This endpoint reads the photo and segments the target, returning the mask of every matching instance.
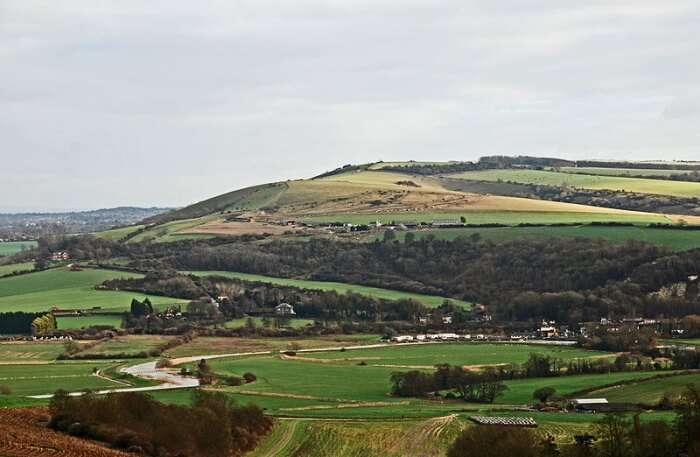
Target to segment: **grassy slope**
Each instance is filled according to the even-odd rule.
[[[544,227],[506,227],[484,228],[452,228],[412,231],[417,238],[432,236],[441,239],[452,240],[459,236],[469,237],[474,234],[479,234],[482,239],[500,241],[524,237],[529,238],[574,237],[602,238],[617,243],[622,243],[629,240],[645,241],[655,245],[664,246],[677,251],[700,248],[700,232],[683,230],[658,229],[643,227],[621,227],[577,226],[565,227],[548,226]],[[398,238],[402,240],[407,232],[397,232]],[[373,238],[382,238],[380,233]]]
[[[49,270],[18,276],[0,279],[0,311],[21,311],[34,312],[45,311],[54,306],[70,309],[100,307],[104,309],[127,310],[133,297],[143,299],[143,295],[138,293],[115,291],[95,291],[94,286],[108,279],[123,277],[133,277],[138,275],[132,273],[117,271],[90,269],[86,269],[82,271],[71,271],[65,268],[57,268]],[[166,297],[150,296],[151,301],[156,305],[183,302],[182,300]]]
[[[429,306],[436,307],[440,305],[445,299],[445,297],[432,296],[400,291],[343,283],[280,278],[268,276],[235,272],[215,271],[195,271],[191,272],[185,272],[201,276],[212,275],[216,275],[252,281],[311,289],[326,290],[332,290],[342,293],[351,292],[383,299],[395,300],[400,299],[413,299],[422,302]],[[471,306],[469,303],[454,299],[448,299],[456,304],[467,308]]]
[[[465,210],[452,210],[448,211],[429,211],[416,213],[408,212],[398,212],[367,214],[333,214],[302,217],[304,221],[321,223],[328,222],[339,222],[359,224],[366,224],[378,221],[385,223],[406,221],[429,222],[438,219],[458,219],[464,215],[467,224],[494,224],[515,225],[523,223],[536,223],[540,224],[567,223],[618,222],[641,224],[658,223],[672,223],[671,219],[663,215],[649,214],[618,214],[578,212],[560,212],[517,210],[508,211],[488,210],[477,211]]]
[[[623,191],[686,197],[700,197],[700,183],[695,183],[652,179],[583,175],[546,171],[506,169],[502,170],[488,170],[459,173],[450,177],[471,180],[497,181],[501,180],[532,184],[537,184],[594,189],[625,190]]]
[[[149,351],[161,347],[173,338],[168,336],[150,335],[130,335],[122,337],[116,337],[105,341],[80,353],[83,356],[108,356],[113,355],[118,356],[124,354],[136,354]]]
[[[131,226],[121,227],[113,229],[100,232],[95,235],[102,238],[109,239],[115,241],[119,240],[125,237],[131,233],[136,231],[144,227],[144,225],[135,225]]]
[[[678,170],[656,169],[613,168],[590,167],[562,167],[557,170],[568,173],[586,174],[606,176],[654,176],[665,177],[692,173],[690,170]]]
[[[603,397],[612,402],[625,403],[639,403],[648,405],[652,405],[659,402],[666,393],[676,395],[683,391],[690,383],[700,387],[700,374],[691,374],[659,379],[650,380],[608,389],[602,389],[591,393],[587,397],[594,398],[598,398]]]

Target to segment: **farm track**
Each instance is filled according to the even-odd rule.
[[[19,409],[0,409],[0,455],[4,457],[59,457],[63,456],[74,457],[128,457],[134,455],[107,448],[95,442],[84,440],[59,433],[47,428],[48,410],[44,408],[23,408]]]
[[[261,453],[255,453],[256,457],[279,457],[283,455],[282,453],[286,447],[290,444],[299,425],[299,422],[295,421],[278,421],[275,427],[280,427],[282,430],[281,435],[275,437],[276,443],[269,449]]]

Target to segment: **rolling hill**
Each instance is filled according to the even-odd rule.
[[[492,192],[464,191],[446,185],[447,181],[462,180],[535,183],[551,186],[572,186],[596,189],[611,189],[690,198],[700,197],[700,183],[615,176],[597,176],[522,168],[498,168],[441,174],[440,169],[453,170],[457,167],[470,168],[470,162],[379,162],[377,163],[343,167],[310,179],[270,183],[237,190],[208,199],[183,208],[146,219],[143,224],[125,232],[130,241],[169,241],[225,235],[261,234],[290,235],[301,230],[285,221],[301,221],[320,225],[334,222],[362,224],[373,222],[409,221],[428,222],[440,219],[461,219],[472,225],[566,224],[619,223],[640,225],[657,224],[700,224],[700,216],[656,213],[543,199],[504,195]],[[421,173],[421,167],[429,168],[431,173]],[[103,235],[114,237],[114,230]]]

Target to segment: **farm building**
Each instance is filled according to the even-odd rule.
[[[287,303],[282,303],[277,306],[274,308],[275,315],[280,316],[292,316],[296,315],[293,306]]]
[[[51,260],[55,261],[68,260],[70,259],[70,254],[66,251],[56,251],[51,254]]]

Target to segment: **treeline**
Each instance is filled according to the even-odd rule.
[[[392,373],[390,379],[392,386],[391,391],[393,395],[405,397],[425,396],[429,393],[452,389],[456,391],[459,397],[466,401],[492,403],[507,387],[502,383],[507,380],[569,376],[588,374],[607,374],[616,372],[654,370],[659,370],[663,368],[660,364],[654,365],[640,357],[621,355],[610,361],[606,359],[577,359],[565,361],[537,353],[531,353],[527,361],[520,365],[514,364],[486,368],[480,371],[468,370],[460,366],[451,366],[447,364],[438,365],[435,372],[413,371]],[[674,369],[689,369],[693,367],[677,367],[674,362]],[[447,398],[455,396],[448,393]]]
[[[392,395],[403,397],[420,397],[432,392],[451,389],[455,390],[464,401],[486,403],[491,403],[507,389],[496,369],[488,368],[482,371],[467,370],[460,366],[452,366],[445,364],[438,366],[436,371],[432,374],[416,370],[405,372],[393,372],[390,378],[392,386],[391,391]]]
[[[85,395],[71,398],[65,391],[57,391],[50,403],[51,420],[49,425],[54,429],[76,436],[99,440],[129,452],[157,457],[193,456],[222,457],[239,456],[255,448],[258,442],[272,427],[272,420],[264,415],[262,409],[254,405],[240,406],[224,394],[196,390],[193,394],[191,406],[174,405],[161,403],[144,394],[136,393],[111,394],[104,396]]]
[[[33,330],[33,324],[37,319],[41,320],[46,315],[42,313],[8,312],[0,313],[0,334],[19,334],[24,335],[31,334]],[[54,329],[55,327],[55,318],[54,320]]]
[[[684,457],[697,456],[700,448],[700,394],[695,386],[690,385],[682,394],[673,407],[676,414],[675,420],[669,422],[656,420],[641,422],[638,416],[631,417],[620,414],[610,414],[605,416],[588,432],[574,436],[573,443],[559,443],[550,436],[545,436],[530,429],[501,426],[485,426],[467,427],[451,446],[447,453],[447,457],[469,457],[477,455],[481,457],[500,457],[507,456],[530,457]]]

